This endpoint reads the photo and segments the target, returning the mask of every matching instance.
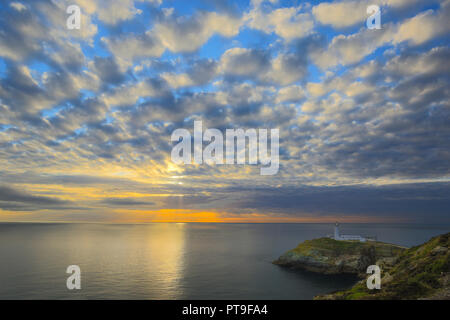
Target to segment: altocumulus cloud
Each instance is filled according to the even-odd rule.
[[[0,6],[0,220],[135,221],[152,221],[159,211],[176,210],[189,216],[193,212],[211,212],[221,219],[241,217],[286,218],[329,220],[338,217],[379,220],[448,221],[450,162],[449,22],[450,0],[416,1],[381,0],[367,1],[316,1],[310,4],[287,1],[203,1],[199,7],[190,7],[183,1],[144,0],[108,1],[5,0]],[[195,120],[201,120],[208,128],[280,128],[280,171],[275,177],[260,177],[255,166],[177,166],[170,161],[170,134],[177,128],[192,129]],[[382,9],[382,30],[368,30],[365,26],[367,4],[378,4]],[[65,10],[70,3],[80,5],[81,13],[81,30],[67,30]]]

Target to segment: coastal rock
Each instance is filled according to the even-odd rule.
[[[399,254],[406,249],[396,245],[372,241],[365,242],[353,241],[339,241],[329,238],[320,238],[318,239],[308,240],[300,244],[294,249],[287,252],[272,263],[285,267],[301,269],[324,274],[364,274],[368,266],[374,264],[378,261],[385,263],[392,263]]]
[[[450,300],[450,253],[448,249],[450,244],[450,232],[433,238],[425,244],[408,249],[401,252],[392,265],[384,264],[381,268],[382,275],[381,290],[368,290],[365,280],[358,282],[350,289],[315,297],[315,299],[326,300],[365,300],[370,299],[397,300],[404,299],[439,300],[441,299]]]

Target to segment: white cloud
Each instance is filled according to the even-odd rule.
[[[411,45],[419,45],[438,37],[450,31],[450,25],[448,22],[448,16],[450,13],[450,1],[446,1],[440,10],[436,11],[430,10],[419,14],[407,20],[397,24],[385,24],[381,30],[370,30],[366,28],[362,28],[358,33],[347,35],[342,34],[334,37],[331,42],[325,50],[316,51],[312,57],[315,63],[324,70],[340,64],[345,65],[353,64],[358,62],[381,46],[390,44],[395,45],[402,42],[406,42]]]
[[[183,17],[177,18],[169,15],[166,21],[156,23],[154,27],[142,35],[129,35],[117,38],[102,38],[102,40],[117,59],[119,64],[123,70],[131,66],[134,61],[141,58],[150,57],[160,57],[166,49],[176,53],[183,52],[193,52],[199,48],[215,34],[219,34],[227,37],[231,37],[238,34],[241,24],[241,19],[225,15],[221,15],[214,12],[207,12],[205,13],[200,13],[192,17]]]
[[[436,47],[423,54],[418,54],[403,56],[396,56],[387,62],[382,71],[385,72],[389,75],[397,77],[414,76],[428,74],[432,75],[450,73],[450,64],[447,63],[450,56],[450,49],[443,47]]]
[[[330,25],[335,28],[345,28],[359,24],[364,25],[368,17],[367,8],[370,5],[380,5],[382,13],[387,8],[399,9],[417,4],[421,0],[350,0],[352,1],[323,2],[313,7],[312,12],[316,20],[325,25]]]
[[[288,41],[296,38],[300,38],[310,34],[313,30],[314,26],[314,22],[311,15],[308,13],[300,13],[301,8],[292,7],[288,8],[282,8],[274,10],[268,13],[264,12],[258,7],[249,12],[245,18],[248,22],[248,26],[251,28],[263,31],[267,33],[274,33],[279,36]]]
[[[296,102],[301,100],[305,97],[305,93],[302,87],[297,85],[291,85],[293,86],[284,87],[279,90],[276,99],[276,103],[291,102]]]
[[[265,73],[268,68],[269,57],[267,57],[266,53],[262,51],[253,50],[245,48],[233,48],[226,51],[222,56],[220,62],[219,70],[223,73],[228,75],[241,76],[246,76],[257,77],[260,73]]]
[[[133,61],[140,58],[157,57],[161,56],[164,52],[165,48],[161,43],[157,37],[156,39],[150,31],[142,35],[133,36],[129,35],[125,37],[115,38],[102,38],[102,40],[107,46],[117,60],[117,61],[123,72],[124,71],[133,64]]]
[[[222,15],[214,12],[207,12],[205,13],[200,13],[192,17],[188,18],[183,17],[171,19],[161,23],[156,24],[153,31],[154,36],[158,38],[161,43],[167,48],[173,52],[191,52],[196,50],[206,42],[209,38],[215,34],[219,34],[226,37],[231,37],[237,35],[241,26],[242,21],[238,18],[226,15]]]
[[[175,89],[182,87],[185,87],[194,85],[195,83],[188,74],[184,73],[180,74],[164,73],[160,76],[169,84],[169,86]]]
[[[450,31],[450,24],[448,18],[448,14],[450,14],[449,5],[437,13],[432,10],[429,10],[403,22],[399,27],[398,30],[393,37],[393,42],[398,43],[404,41],[409,41],[415,45],[419,45],[445,33]]]
[[[19,2],[12,2],[11,1],[10,6],[13,8],[18,11],[26,10],[27,9],[26,6]]]
[[[280,53],[276,58],[271,58],[266,52],[258,50],[253,50],[245,48],[233,48],[226,51],[222,56],[219,67],[219,72],[225,75],[240,76],[255,79],[259,81],[271,83],[271,82],[286,85],[293,83],[305,76],[307,72],[305,63],[300,56]]]
[[[114,25],[122,21],[128,20],[134,18],[134,16],[141,13],[140,10],[136,9],[134,5],[135,0],[80,0],[75,0],[76,4],[80,6],[85,13],[89,15],[96,15],[100,21],[105,22],[103,23]],[[152,3],[155,5],[160,5],[162,2],[162,0],[137,0],[135,1],[142,2],[147,2]]]
[[[325,24],[331,25],[336,28],[341,28],[351,26],[357,23],[363,23],[367,19],[367,15],[366,11],[367,7],[367,1],[349,1],[345,2],[331,3],[326,2],[322,3],[313,7],[312,12],[314,16],[320,23]]]
[[[102,101],[109,106],[124,106],[131,105],[135,103],[141,98],[161,96],[165,92],[149,81],[142,81],[135,84],[129,85],[123,85],[114,90],[112,93],[104,93],[101,97]]]

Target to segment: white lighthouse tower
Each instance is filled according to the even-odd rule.
[[[349,235],[343,234],[341,235],[339,231],[339,224],[340,223],[336,222],[334,228],[334,238],[331,234],[329,237],[335,240],[342,241],[349,241],[347,240],[353,241],[357,241],[364,242],[368,240],[372,240],[369,238],[369,239],[365,237],[358,235]]]
[[[334,232],[334,239],[336,240],[340,240],[339,229],[339,223],[337,222],[335,223]]]

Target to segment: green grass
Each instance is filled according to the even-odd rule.
[[[339,241],[329,238],[320,238],[318,239],[308,240],[300,244],[294,249],[291,251],[304,255],[313,255],[317,253],[326,254],[335,257],[344,254],[358,254],[363,250],[373,247],[377,256],[381,257],[399,254],[404,248],[397,246],[380,242],[368,241],[369,242],[349,241]]]
[[[383,270],[383,273],[388,272],[392,276],[392,280],[382,286],[381,290],[367,290],[365,283],[360,282],[350,289],[333,294],[335,298],[340,299],[415,299],[428,296],[444,288],[442,277],[446,274],[450,273],[450,253],[448,249],[450,242],[450,232],[443,235],[433,238],[425,244],[411,248],[399,254],[398,260],[394,266]]]

